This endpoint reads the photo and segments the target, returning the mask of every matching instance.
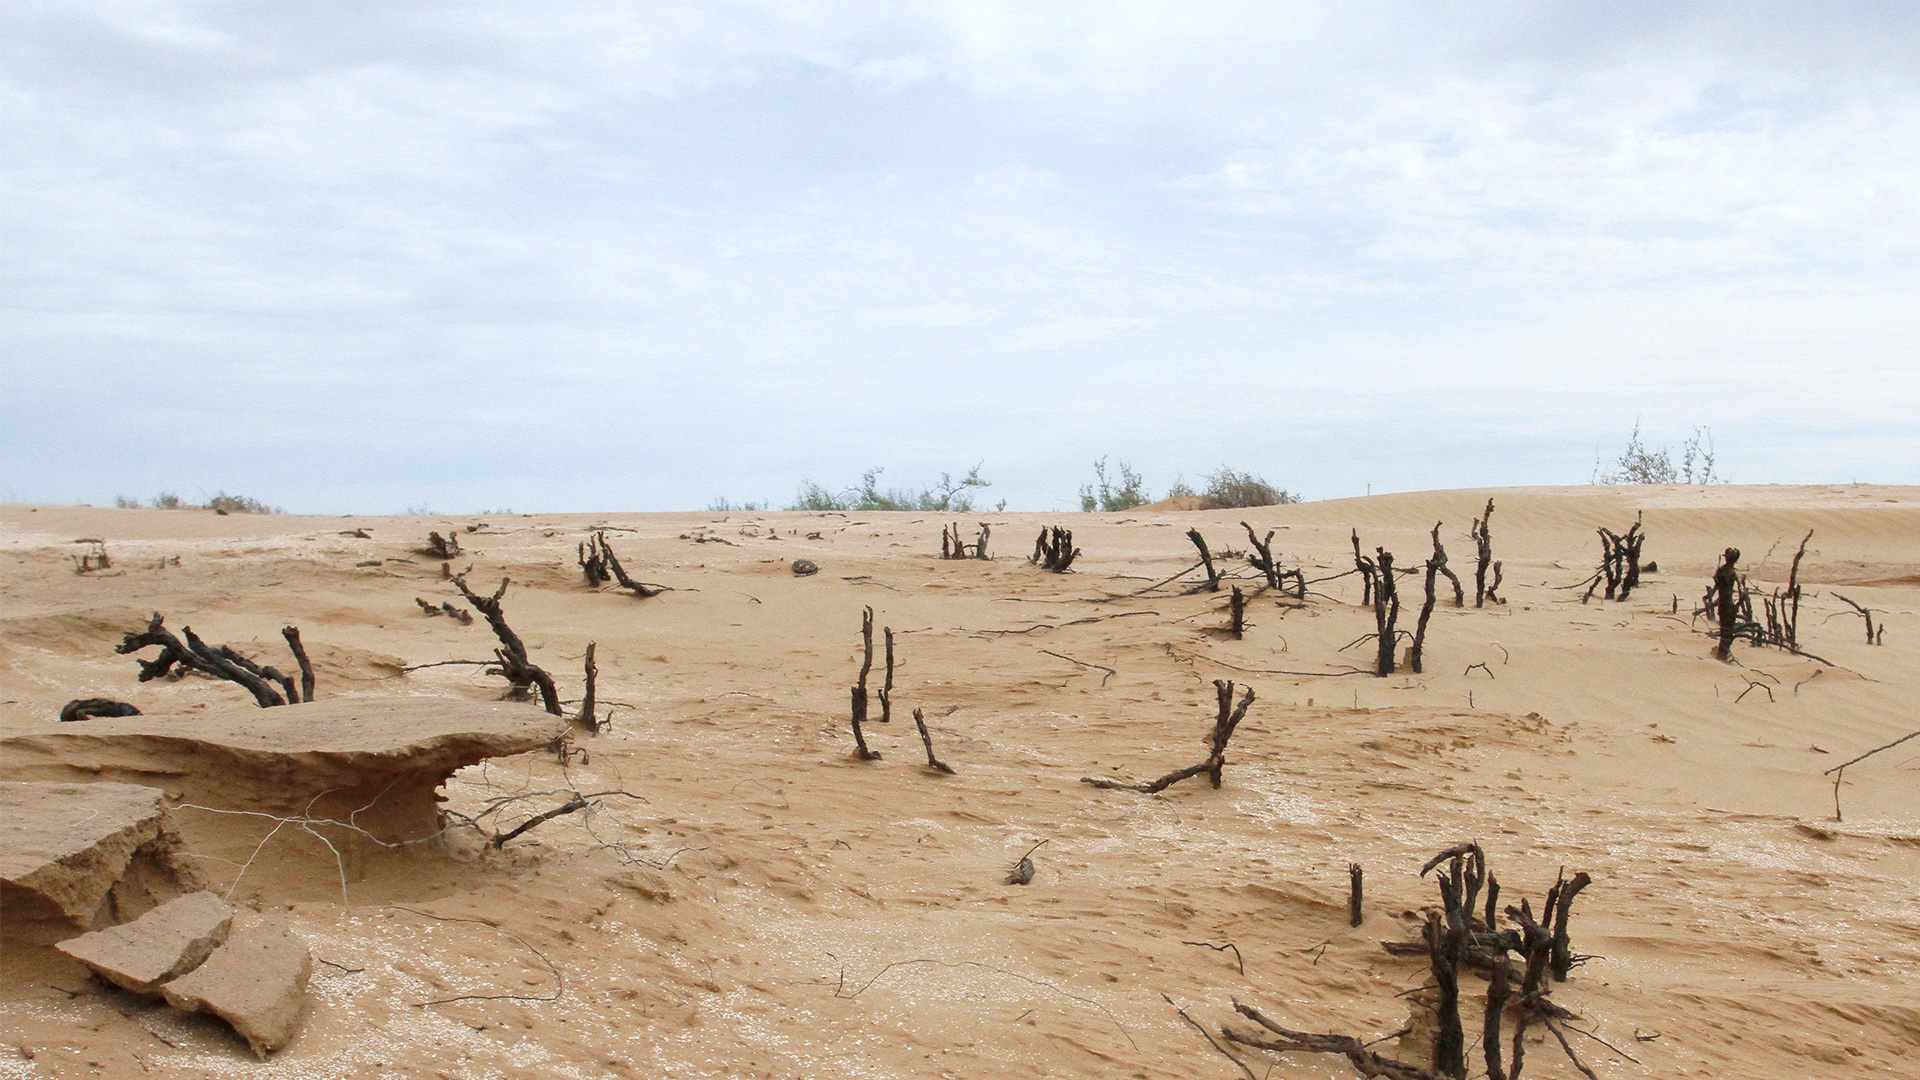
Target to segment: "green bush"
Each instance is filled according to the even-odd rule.
[[[1283,489],[1278,489],[1254,474],[1237,472],[1224,465],[1205,477],[1208,487],[1201,493],[1207,509],[1239,508],[1290,504],[1300,502],[1302,498]]]
[[[802,480],[790,510],[817,511],[909,511],[965,513],[974,510],[973,489],[991,486],[991,482],[979,477],[980,462],[956,482],[949,473],[942,473],[939,484],[916,492],[906,489],[879,490],[876,482],[883,469],[877,466],[866,471],[859,486],[835,493],[809,478]]]
[[[229,495],[223,491],[208,501],[207,508],[221,514],[243,513],[252,514],[267,514],[284,513],[282,509],[271,507],[257,499],[243,496]]]
[[[1636,421],[1626,448],[1608,472],[1601,472],[1597,462],[1593,482],[1603,484],[1709,484],[1725,481],[1715,473],[1715,451],[1710,427],[1696,427],[1692,437],[1684,444],[1681,466],[1675,467],[1668,447],[1650,448],[1642,441],[1640,424]]]
[[[170,492],[161,492],[152,497],[150,504],[153,508],[164,509],[178,509],[183,507],[183,503],[179,496]]]
[[[1123,460],[1119,465],[1120,481],[1117,487],[1112,485],[1107,474],[1106,457],[1094,462],[1096,484],[1084,486],[1079,493],[1082,512],[1101,511],[1106,512],[1123,511],[1151,502],[1142,485],[1142,478]]]

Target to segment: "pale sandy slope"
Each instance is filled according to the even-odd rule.
[[[1920,489],[1852,487],[1461,490],[1234,512],[993,516],[995,561],[940,562],[938,518],[907,514],[495,516],[464,540],[476,583],[512,576],[507,615],[572,697],[589,639],[616,719],[570,781],[642,796],[544,826],[497,854],[464,842],[448,855],[373,867],[343,888],[326,849],[283,835],[280,870],[240,878],[234,895],[285,905],[322,960],[306,1033],[266,1067],[218,1031],[100,995],[75,972],[13,965],[0,1000],[0,1076],[165,1076],[1240,1076],[1161,996],[1216,1025],[1236,995],[1296,1027],[1378,1036],[1400,1029],[1424,966],[1382,953],[1433,895],[1414,872],[1433,850],[1477,836],[1511,897],[1539,897],[1561,865],[1598,879],[1575,906],[1575,949],[1596,955],[1555,996],[1637,1063],[1577,1035],[1578,1050],[1602,1077],[1914,1076],[1920,1055],[1920,750],[1890,752],[1855,768],[1838,826],[1823,769],[1920,726]],[[230,517],[178,512],[9,507],[0,512],[0,731],[40,730],[68,698],[104,694],[156,711],[245,702],[238,688],[199,680],[141,685],[111,646],[153,612],[279,663],[281,625],[298,623],[316,655],[323,694],[496,696],[501,683],[462,666],[396,675],[396,664],[489,655],[487,630],[421,614],[412,599],[451,597],[436,561],[409,553],[427,533],[483,519]],[[1244,517],[1317,578],[1350,568],[1349,528],[1417,563],[1436,520],[1457,569],[1471,571],[1467,524],[1491,494],[1508,606],[1435,612],[1425,675],[1308,677],[1366,664],[1366,648],[1339,650],[1372,627],[1352,576],[1321,582],[1304,608],[1255,599],[1245,641],[1221,638],[1223,596],[1136,591],[1193,561],[1184,530],[1198,524],[1215,548],[1245,549]],[[1757,580],[1776,581],[1809,528],[1803,643],[1835,665],[1745,648],[1723,665],[1687,616],[1723,547],[1740,546]],[[877,731],[883,762],[855,762],[845,720],[862,604],[899,635],[898,713],[924,707],[953,777],[922,770],[910,726]],[[1198,759],[1217,677],[1244,680],[1259,692],[1218,792],[1190,782],[1153,797],[1085,787],[1083,774],[1151,776]],[[1622,530],[1643,510],[1657,572],[1627,604],[1577,602],[1603,525]],[[573,558],[589,526],[602,521],[630,570],[675,590],[648,600],[586,589]],[[463,773],[450,793],[456,804],[569,782],[550,754]],[[1040,523],[1067,523],[1084,552],[1072,575],[1046,575],[1024,561]],[[1834,589],[1886,612],[1885,645],[1871,648]],[[1368,868],[1368,922],[1345,926],[1346,863]],[[115,569],[79,577],[69,561],[81,536],[106,539]],[[1343,1060],[1279,1058],[1273,1076],[1354,1076]],[[1557,1047],[1536,1046],[1527,1076],[1574,1076]],[[1041,839],[1033,885],[1002,886],[1006,867]],[[465,994],[520,996],[422,1007],[415,1003]],[[822,573],[795,579],[792,559],[814,559]],[[1234,942],[1245,961],[1192,944]]]

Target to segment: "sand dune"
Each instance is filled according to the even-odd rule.
[[[1920,726],[1920,488],[1836,486],[1433,491],[1241,511],[958,515],[777,513],[336,518],[11,506],[0,509],[0,737],[45,734],[70,698],[113,697],[153,714],[198,714],[248,705],[245,690],[201,677],[143,683],[114,645],[151,615],[284,668],[283,625],[302,627],[324,699],[498,698],[505,684],[474,666],[406,666],[492,656],[492,634],[416,607],[458,597],[422,544],[428,530],[458,531],[475,589],[512,578],[502,603],[531,654],[577,699],[585,644],[595,641],[604,734],[573,736],[586,759],[536,751],[461,770],[443,791],[449,808],[468,816],[514,793],[500,826],[561,803],[564,789],[619,792],[496,848],[467,828],[418,857],[339,861],[313,836],[283,829],[271,860],[241,869],[272,823],[175,808],[184,834],[205,844],[215,888],[262,908],[282,908],[315,955],[312,1013],[297,1040],[263,1065],[220,1025],[100,990],[46,951],[10,948],[0,1004],[0,1076],[1242,1076],[1162,996],[1215,1030],[1238,997],[1293,1028],[1379,1038],[1404,1028],[1426,961],[1386,955],[1379,942],[1411,939],[1436,892],[1416,871],[1441,847],[1477,837],[1511,900],[1539,901],[1561,866],[1596,878],[1574,907],[1574,947],[1594,957],[1553,993],[1599,1039],[1572,1038],[1600,1077],[1911,1076],[1920,1057],[1920,749],[1900,748],[1850,769],[1839,824],[1825,769]],[[1490,498],[1507,605],[1434,611],[1425,674],[1366,675],[1372,614],[1358,605],[1348,530],[1416,565],[1435,525],[1471,589],[1469,522]],[[1723,665],[1691,614],[1725,546],[1771,589],[1810,529],[1800,638],[1817,660],[1743,646]],[[1190,526],[1218,550],[1246,550],[1245,519],[1316,582],[1305,604],[1256,595],[1242,641],[1223,636],[1225,594],[1147,587],[1194,562]],[[867,727],[882,761],[856,761],[846,719],[863,605],[896,634],[895,723]],[[1204,757],[1217,678],[1257,690],[1217,790],[1190,780],[1157,795],[1090,789],[1082,775],[1147,779]],[[1639,515],[1657,568],[1627,603],[1579,602],[1603,526],[1622,531]],[[633,576],[671,587],[650,600],[585,585],[574,552],[601,525]],[[1071,526],[1082,555],[1065,576],[1028,565],[1034,532],[1050,522]],[[1255,1075],[1353,1077],[1344,1059],[1247,1051]],[[942,524],[993,525],[993,561],[937,559]],[[1551,1041],[1529,1048],[1527,1077],[1578,1075]],[[1367,868],[1366,923],[1346,925],[1348,862]],[[1883,613],[1885,644],[1871,646],[1836,590]],[[911,709],[922,708],[951,777],[925,769]],[[76,574],[80,538],[104,540],[112,568]],[[1004,885],[1008,868],[1039,841],[1031,885]],[[1485,983],[1463,977],[1471,1040]],[[1244,559],[1224,559],[1243,588],[1256,583]]]

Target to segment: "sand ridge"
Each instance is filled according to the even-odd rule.
[[[295,834],[271,878],[214,862],[218,889],[286,914],[313,949],[315,1008],[301,1036],[264,1066],[219,1027],[118,1001],[53,968],[0,997],[0,1044],[3,1075],[845,1076],[1238,1075],[1160,996],[1217,1025],[1235,995],[1294,1027],[1380,1037],[1401,1028],[1424,964],[1383,954],[1434,896],[1414,871],[1440,847],[1476,836],[1511,896],[1540,897],[1560,865],[1597,878],[1575,907],[1575,945],[1599,956],[1554,995],[1636,1063],[1589,1039],[1579,1049],[1603,1077],[1901,1075],[1920,1052],[1920,820],[1909,753],[1857,770],[1836,825],[1825,767],[1912,730],[1920,661],[1920,489],[1836,486],[1528,489],[1416,493],[1241,511],[951,515],[781,513],[303,518],[53,507],[0,509],[0,664],[7,673],[0,736],[47,731],[69,697],[113,696],[153,713],[199,713],[247,701],[240,688],[198,678],[142,684],[112,645],[151,614],[285,666],[279,627],[301,625],[325,699],[497,698],[501,681],[457,665],[400,674],[402,665],[490,655],[487,628],[424,615],[413,602],[456,596],[420,547],[428,531],[458,529],[474,587],[511,576],[504,609],[532,653],[576,697],[585,642],[597,641],[601,702],[613,725],[567,765],[538,752],[462,770],[444,792],[455,810],[512,792],[621,789],[638,795],[548,823],[496,851],[469,833],[433,858],[350,867]],[[1417,563],[1437,520],[1457,571],[1471,568],[1467,524],[1491,495],[1507,606],[1435,610],[1425,675],[1351,675],[1368,650],[1341,648],[1372,627],[1353,577],[1317,583],[1305,606],[1257,597],[1244,641],[1223,638],[1223,596],[1142,589],[1193,561],[1184,530],[1198,526],[1216,550],[1247,548],[1243,518],[1312,579],[1351,567],[1348,529]],[[1776,582],[1809,528],[1803,639],[1835,666],[1756,649],[1723,666],[1688,616],[1722,547],[1740,546],[1756,582]],[[854,761],[846,714],[864,604],[897,633],[896,723],[867,729],[884,761]],[[1148,778],[1203,757],[1217,677],[1257,688],[1217,792],[1191,780],[1156,796],[1086,788],[1083,774]],[[1622,530],[1639,513],[1659,568],[1630,602],[1581,604],[1570,589],[1597,560],[1596,525]],[[574,551],[598,524],[634,576],[673,588],[649,600],[585,587]],[[1065,576],[1027,565],[1034,531],[1066,523],[1084,553]],[[992,562],[935,558],[947,519],[993,524]],[[1886,644],[1868,647],[1833,588],[1885,612]],[[1348,861],[1368,868],[1368,922],[1345,925]],[[77,576],[69,557],[81,537],[104,539],[115,568]],[[923,707],[950,777],[929,772],[906,713]],[[1274,1075],[1351,1076],[1344,1061],[1290,1055]],[[1529,1052],[1528,1076],[1574,1076],[1556,1049]],[[1041,839],[1031,886],[1001,884],[1010,864]],[[1188,941],[1235,942],[1246,968],[1227,955]]]

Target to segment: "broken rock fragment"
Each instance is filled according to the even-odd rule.
[[[124,921],[163,902],[204,887],[200,872],[180,849],[180,840],[158,789],[125,783],[0,782],[0,921],[7,935],[49,940]]]
[[[247,1040],[255,1055],[264,1060],[266,1055],[286,1045],[299,1030],[312,963],[306,944],[288,929],[284,916],[278,914],[244,921],[200,966],[160,988],[168,1004],[184,1010],[210,1012],[222,1018]]]
[[[210,891],[201,891],[163,903],[134,921],[84,935],[55,945],[58,950],[84,963],[102,978],[132,992],[148,996],[160,996],[162,985],[196,968],[228,938],[234,911],[219,897]]]

